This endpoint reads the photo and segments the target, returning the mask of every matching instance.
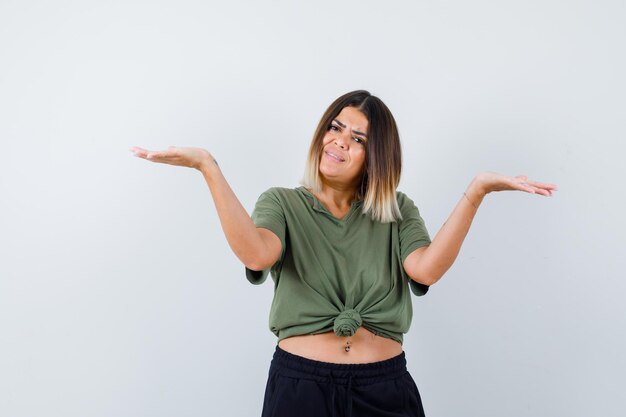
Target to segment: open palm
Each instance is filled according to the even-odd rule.
[[[553,191],[557,191],[557,187],[555,184],[545,183],[534,181],[530,181],[526,175],[520,175],[513,177],[491,172],[482,172],[477,175],[476,179],[481,185],[485,193],[508,190],[517,190],[547,196],[551,196]]]
[[[198,169],[208,160],[212,160],[213,159],[210,153],[206,150],[201,148],[185,147],[180,147],[170,146],[168,149],[160,151],[150,151],[146,149],[138,147],[131,147],[130,150],[138,157],[155,162],[188,167]]]

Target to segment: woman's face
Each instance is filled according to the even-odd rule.
[[[323,181],[353,187],[357,186],[364,166],[366,153],[367,141],[368,121],[365,115],[354,107],[344,107],[332,122],[323,139],[323,147],[319,167],[320,173]]]

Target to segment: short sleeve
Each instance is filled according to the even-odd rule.
[[[256,226],[270,230],[280,239],[282,249],[281,256],[274,266],[260,271],[254,271],[246,267],[245,270],[247,279],[251,283],[256,285],[261,284],[265,281],[271,269],[278,268],[282,261],[285,251],[286,222],[283,209],[278,192],[275,188],[271,188],[260,195],[256,203],[253,211],[251,217]]]
[[[401,260],[403,265],[406,258],[415,250],[421,247],[429,245],[431,241],[430,237],[418,209],[412,200],[403,193],[398,192],[398,202],[402,218],[399,222],[399,233]],[[419,296],[426,294],[428,290],[428,286],[409,279],[409,285],[414,295]]]

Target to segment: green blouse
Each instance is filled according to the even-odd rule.
[[[352,336],[360,325],[377,335],[393,339],[402,344],[404,334],[409,330],[412,318],[411,290],[417,296],[427,293],[428,287],[409,278],[403,267],[403,261],[415,249],[430,244],[431,240],[416,206],[403,192],[396,192],[402,220],[391,223],[383,223],[372,220],[370,216],[362,213],[362,201],[354,201],[348,214],[341,220],[333,216],[312,193],[302,186],[294,189],[270,188],[259,197],[251,217],[257,227],[269,229],[278,236],[282,244],[282,252],[279,259],[271,268],[261,271],[246,270],[247,279],[254,284],[264,283],[270,271],[274,282],[274,294],[269,317],[269,329],[281,340],[290,336],[321,333],[333,331],[340,336]]]

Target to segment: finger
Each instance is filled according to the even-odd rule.
[[[535,187],[535,193],[541,195],[545,196],[550,197],[553,195],[553,190],[548,188]]]
[[[130,148],[130,151],[136,154],[139,153],[145,153],[148,151],[145,149],[140,147],[134,146]]]
[[[135,157],[145,158],[148,154],[150,152],[146,149],[138,147],[133,147],[132,149],[131,147],[131,152],[133,152]]]
[[[148,153],[146,156],[146,158],[154,161],[163,161],[166,159],[166,155],[165,155],[161,152],[151,152],[153,153]]]
[[[536,187],[545,189],[556,190],[558,188],[556,184],[544,183],[533,181],[528,181],[528,183]]]
[[[149,159],[153,160],[161,158],[164,156],[162,152],[158,151],[152,151],[154,152],[149,152],[146,154],[146,158]]]
[[[175,146],[169,146],[167,150],[159,151],[149,152],[149,156],[150,154],[152,158],[167,158],[169,157],[176,156],[177,152],[177,150]]]
[[[173,162],[177,156],[175,151],[169,150],[164,151],[160,151],[150,152],[146,155],[146,159],[148,159],[155,162],[159,162],[171,164],[175,164]]]
[[[535,194],[534,193],[536,192],[534,187],[527,183],[522,181],[515,181],[517,182],[513,182],[512,187],[514,189],[531,193]]]
[[[156,163],[171,163],[170,159],[165,156],[162,152],[155,152],[153,153],[149,153],[145,158],[149,160]]]
[[[545,196],[552,196],[552,195],[551,191],[542,189],[540,189],[535,193]]]
[[[520,189],[524,191],[531,191],[534,189],[532,185],[527,181],[527,177],[523,175],[515,176],[516,180],[517,181],[513,181],[513,186],[514,184],[515,188]]]
[[[514,178],[522,180],[523,183],[526,183],[532,185],[532,186],[546,189],[557,190],[557,185],[549,183],[545,183],[534,181],[528,181],[528,177],[525,175],[518,175]]]
[[[528,192],[533,194],[537,194],[547,196],[552,196],[552,191],[558,190],[556,184],[543,183],[535,181],[528,181],[527,176],[523,175],[519,175],[514,178],[520,180],[516,183],[517,189]]]

